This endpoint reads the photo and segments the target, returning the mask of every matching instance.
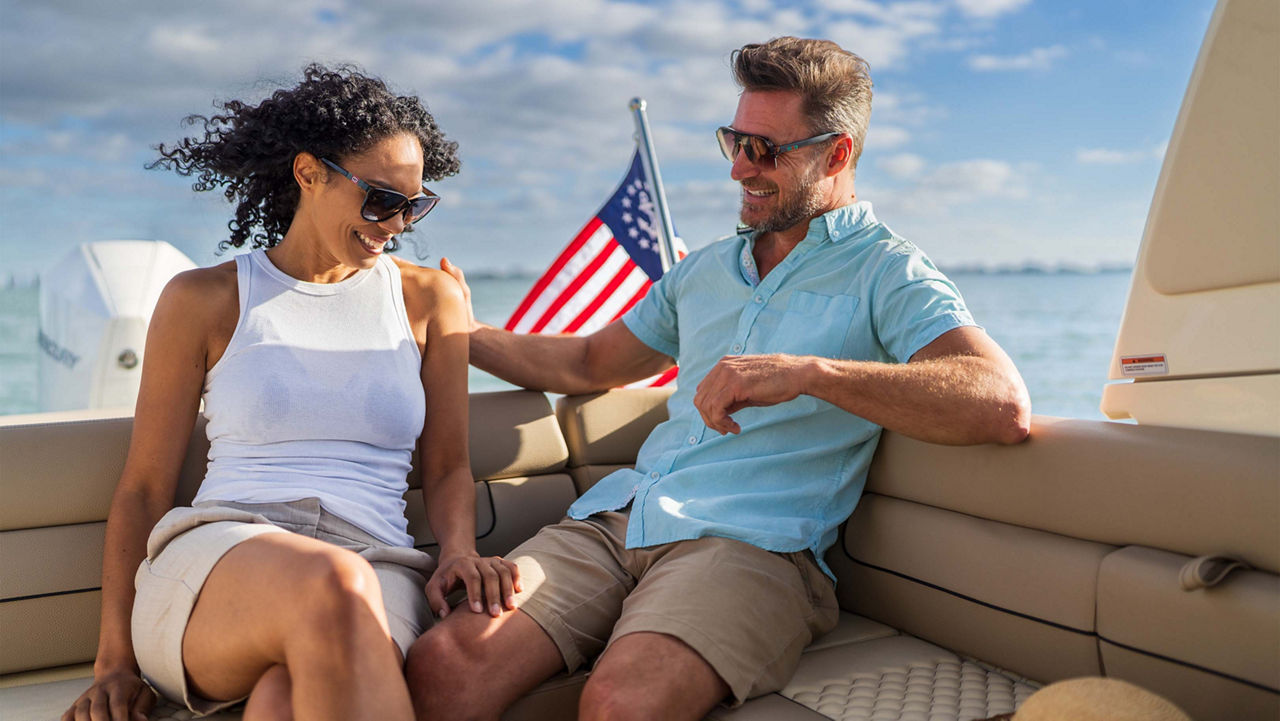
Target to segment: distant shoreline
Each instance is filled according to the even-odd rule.
[[[1092,265],[1059,264],[1025,261],[1020,263],[998,264],[968,264],[940,265],[941,270],[948,275],[1091,275],[1105,273],[1131,273],[1134,265],[1126,263],[1100,263]],[[467,272],[467,278],[474,280],[514,280],[523,279],[532,280],[538,278],[541,272],[522,269],[478,269]]]
[[[1025,261],[1020,263],[994,264],[968,264],[940,265],[941,270],[948,275],[1090,275],[1106,273],[1132,273],[1133,264],[1119,263],[1100,263],[1091,265],[1059,263],[1046,263],[1035,261]],[[538,278],[541,272],[525,269],[477,269],[467,271],[467,277],[472,280],[532,280]],[[0,277],[0,290],[29,288],[38,285],[38,275],[8,273]]]

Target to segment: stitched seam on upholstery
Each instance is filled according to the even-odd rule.
[[[102,587],[98,587],[89,587],[78,589],[59,591],[6,598],[0,599],[0,603],[4,603],[46,598],[73,594],[88,593],[86,592],[100,591]]]
[[[1229,674],[1178,659],[1124,644],[1098,634],[1099,640],[1120,648],[1164,661],[1196,670],[1249,686],[1276,695],[1280,695],[1279,690]]]
[[[497,513],[491,488],[489,486],[490,482],[488,479],[481,481],[485,486],[489,504],[491,521],[489,527],[484,534],[475,536],[477,541],[486,538],[496,530],[497,522]],[[426,549],[440,546],[437,539],[436,543],[416,545],[412,546],[416,550],[424,551]]]
[[[1094,632],[1075,628],[1070,626],[1040,618],[1032,615],[1016,611],[960,593],[956,591],[896,571],[871,564],[849,556],[851,560],[860,565],[898,577],[948,594],[967,601],[995,610],[1077,634],[1092,637],[1097,636]]]
[[[1280,695],[1279,690],[1223,672],[1178,659],[1124,644],[1093,632],[1084,631],[1026,614],[1004,608],[898,572],[871,564],[852,557],[845,553],[850,560],[862,566],[893,575],[904,579],[992,609],[1074,633],[1095,638],[1099,640],[1130,651],[1233,681],[1270,693]]]

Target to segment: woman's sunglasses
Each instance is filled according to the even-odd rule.
[[[716,130],[716,136],[724,156],[732,162],[740,151],[753,163],[773,162],[775,167],[779,155],[840,136],[840,132],[831,132],[779,146],[764,137],[738,131],[725,125]]]
[[[396,191],[372,186],[356,177],[328,159],[321,158],[321,161],[353,182],[366,193],[361,209],[361,217],[371,222],[382,222],[399,214],[405,216],[406,225],[421,220],[439,201],[439,196],[423,186],[423,195],[410,198]]]

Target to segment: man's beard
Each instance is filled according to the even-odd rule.
[[[778,201],[774,210],[762,219],[754,223],[747,221],[745,204],[740,213],[740,220],[758,232],[772,232],[790,229],[801,223],[806,223],[818,214],[824,204],[817,186],[821,176],[816,166],[810,168],[804,177],[798,178],[793,189],[789,192],[784,192],[780,187],[777,196]]]

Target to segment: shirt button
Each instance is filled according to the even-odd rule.
[[[658,479],[660,475],[657,471],[654,471],[649,474],[651,479]]]
[[[764,299],[762,295],[756,295],[754,299],[754,303],[760,304],[764,302]]]
[[[737,353],[742,352],[743,348],[742,344],[734,344],[732,347],[732,352]]]
[[[697,437],[695,436],[690,436],[688,439],[688,444],[693,445],[697,443]]]

